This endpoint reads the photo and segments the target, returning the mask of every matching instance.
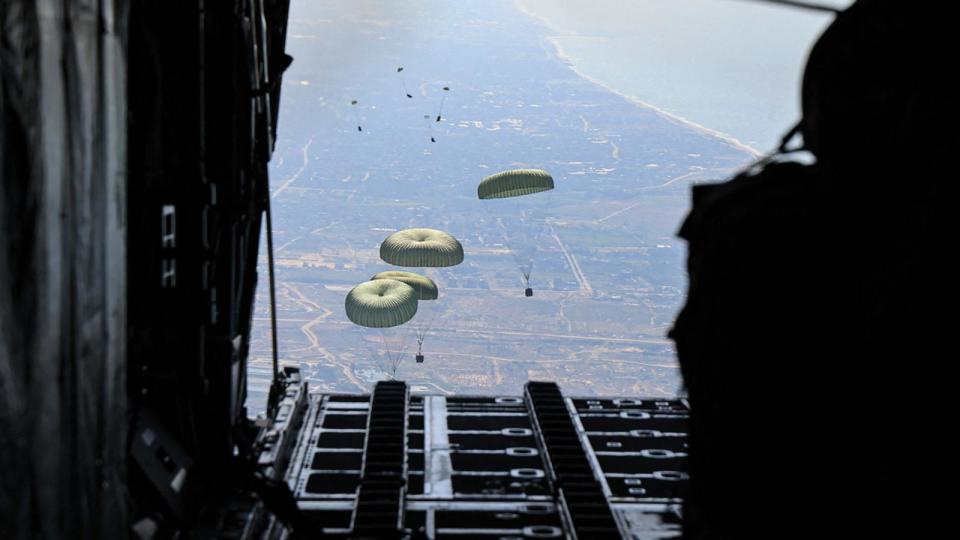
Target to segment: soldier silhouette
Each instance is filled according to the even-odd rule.
[[[956,174],[950,161],[958,149],[956,92],[949,92],[948,44],[955,41],[947,30],[945,7],[861,0],[839,15],[811,49],[802,84],[803,121],[788,134],[780,151],[727,182],[693,188],[693,208],[678,234],[689,242],[689,295],[672,331],[691,408],[690,443],[690,489],[684,505],[685,538],[918,538],[933,534],[938,499],[927,483],[938,479],[945,461],[945,396],[949,395],[943,351],[956,304],[948,293],[948,206],[947,185]],[[793,160],[791,148],[809,151],[814,160]],[[802,145],[788,142],[802,135]]]

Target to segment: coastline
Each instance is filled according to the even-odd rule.
[[[692,130],[703,135],[717,139],[756,158],[762,157],[765,153],[747,144],[732,136],[670,112],[635,96],[627,94],[611,87],[602,81],[583,72],[576,64],[573,59],[563,48],[559,40],[563,35],[548,36],[542,38],[551,44],[554,50],[554,56],[565,65],[579,77],[612,93],[634,105],[649,110],[673,124]],[[536,21],[545,28],[553,29],[551,25],[544,18],[530,11],[523,5],[522,0],[514,0],[513,4],[518,11]],[[576,34],[570,34],[566,37],[576,37]]]

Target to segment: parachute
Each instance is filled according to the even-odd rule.
[[[358,326],[377,329],[388,364],[384,369],[389,370],[394,378],[403,358],[405,347],[403,339],[397,344],[397,334],[388,337],[391,328],[402,325],[414,317],[418,309],[418,294],[414,288],[398,280],[386,279],[379,279],[365,282],[358,285],[349,292],[345,300],[345,310],[349,319]]]
[[[518,169],[501,172],[484,178],[477,187],[477,195],[480,200],[502,200],[495,203],[485,205],[490,213],[494,215],[497,223],[523,277],[525,288],[525,296],[530,297],[533,293],[530,283],[535,258],[544,228],[545,220],[542,215],[547,201],[541,197],[533,205],[525,197],[554,189],[554,180],[550,174],[540,169]]]
[[[370,280],[385,279],[392,279],[406,283],[417,292],[419,301],[429,301],[433,304],[440,304],[432,301],[439,299],[439,291],[435,282],[429,278],[416,273],[403,271],[384,271],[373,276]],[[425,360],[422,349],[425,338],[433,325],[442,306],[436,305],[431,309],[420,309],[418,319],[425,319],[418,322],[417,320],[413,321],[418,345],[416,360],[420,364]]]
[[[410,267],[446,267],[458,265],[463,261],[464,255],[462,245],[451,235],[439,230],[424,228],[414,228],[399,231],[389,236],[380,246],[380,256],[385,262],[399,266]],[[422,290],[434,299],[439,296],[436,286],[430,279],[411,272],[387,272],[394,275],[400,274],[406,276],[407,280],[414,281],[421,284]],[[422,344],[427,333],[432,326],[436,313],[440,309],[437,305],[431,312],[429,320],[417,327],[417,336],[418,348],[416,359],[418,363],[423,362]]]
[[[404,283],[410,286],[416,291],[419,301],[423,301],[436,300],[439,295],[438,287],[434,281],[427,277],[412,272],[400,271],[384,271],[374,275],[371,280],[393,279]]]
[[[409,92],[406,85],[405,80],[405,76],[403,75],[404,67],[398,67],[396,71],[400,76],[404,93],[407,98],[414,98]]]
[[[380,247],[380,258],[390,264],[406,267],[446,267],[458,265],[463,261],[464,255],[462,245],[451,235],[442,231],[426,228],[411,228],[394,233],[384,240]]]
[[[442,113],[444,102],[445,102],[446,94],[443,94],[441,100],[438,113],[436,117],[436,122],[440,122],[442,118]],[[450,90],[449,86],[445,86],[441,89],[445,92],[449,92]]]
[[[554,189],[554,182],[552,176],[545,171],[537,169],[518,169],[498,173],[487,177],[482,180],[477,188],[478,198],[482,200],[514,197],[533,194]]]
[[[354,108],[359,104],[358,100],[351,100],[351,111],[350,115],[351,117],[357,125],[357,130],[362,133],[362,127],[359,123],[359,120],[357,119],[357,115]]]
[[[417,292],[410,286],[400,281],[389,279],[380,279],[362,283],[353,288],[348,294],[345,301],[345,310],[348,317],[355,324],[366,327],[375,328],[387,328],[400,325],[410,320],[416,314],[418,307]]]

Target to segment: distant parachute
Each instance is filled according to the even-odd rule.
[[[380,247],[380,256],[382,260],[390,264],[407,267],[446,267],[458,265],[463,261],[464,255],[462,245],[451,235],[442,231],[426,228],[411,228],[394,233],[384,240]]]
[[[445,93],[442,97],[438,113],[436,117],[436,122],[440,122],[442,118],[442,113],[443,107],[445,100],[446,95]],[[442,88],[444,92],[449,92],[450,90],[449,86],[445,86]]]
[[[404,68],[402,67],[398,67],[396,71],[399,75],[400,74],[402,85],[405,95],[409,98],[413,98],[413,96],[408,92],[407,87],[405,83],[405,77],[403,74]]]
[[[416,314],[418,306],[417,292],[410,286],[400,281],[388,279],[379,279],[362,283],[353,288],[348,294],[345,301],[345,310],[348,317],[354,324],[371,328],[387,328],[400,325],[407,322]]]
[[[356,114],[353,108],[354,107],[358,104],[358,100],[352,100],[351,103],[351,115],[354,120],[357,124],[357,128],[358,132],[362,132],[362,127],[356,120],[357,115]]]
[[[554,182],[552,176],[545,171],[538,169],[517,169],[501,172],[484,178],[477,187],[478,198],[482,200],[523,196],[554,189]]]
[[[396,280],[406,284],[415,290],[419,301],[423,301],[436,300],[439,295],[438,287],[434,281],[427,277],[413,272],[399,271],[386,271],[375,274],[370,281],[388,279]]]
[[[543,233],[545,220],[541,215],[545,209],[546,202],[542,197],[532,205],[525,197],[554,189],[554,180],[550,174],[540,169],[516,169],[502,172],[484,178],[477,187],[478,198],[482,200],[509,199],[495,204],[496,212],[487,207],[496,216],[496,220],[516,262],[521,272],[525,286],[525,296],[533,296],[533,290],[529,285],[540,238]]]

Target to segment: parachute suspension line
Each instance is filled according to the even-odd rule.
[[[436,314],[435,310],[430,310],[431,312],[426,323],[422,325],[418,325],[416,328],[417,340],[417,350],[415,358],[417,363],[421,363],[424,361],[423,350],[423,344],[427,333],[431,330]]]
[[[396,378],[396,372],[399,368],[403,360],[406,353],[407,345],[407,334],[401,331],[401,338],[400,345],[396,353],[396,358],[392,368],[393,370],[393,377]]]
[[[392,354],[389,346],[387,338],[382,328],[378,329],[381,339],[381,344],[383,345],[384,353],[386,357],[387,361],[385,368],[385,370],[390,370],[391,377],[395,378],[396,369]]]
[[[522,219],[526,219],[528,215],[535,221],[540,221],[534,224],[534,228],[535,232],[532,241],[534,251],[542,244],[542,240],[546,224],[546,219],[542,216],[537,216],[537,212],[533,209],[523,211]],[[529,289],[529,283],[534,267],[536,259],[536,251],[529,253],[529,260],[524,274],[525,278],[525,286]],[[552,191],[548,191],[547,196],[552,195]],[[540,213],[545,215],[545,211]],[[546,207],[545,203],[542,203]],[[539,219],[541,217],[544,219]]]
[[[425,338],[428,329],[426,324],[419,324],[415,326],[418,345],[418,354],[420,353],[422,348],[422,344]],[[422,289],[419,291],[418,304],[424,301],[424,297]],[[418,309],[419,312],[419,306]]]
[[[439,297],[435,302],[435,306],[429,309],[428,321],[424,333],[424,335],[431,331],[436,322],[438,315],[442,305]]]
[[[509,253],[522,277],[525,289],[529,287],[529,281],[533,268],[533,261],[532,257],[524,258],[520,244],[523,240],[517,236],[511,237],[508,226],[504,223],[503,218],[498,216],[493,218],[498,228],[501,232]]]
[[[405,83],[405,77],[403,73],[404,69],[403,67],[398,67],[397,72],[400,76],[402,84],[403,89],[406,97],[412,99],[413,97],[409,92]]]
[[[351,118],[357,125],[357,129],[359,133],[363,131],[359,121],[359,116],[356,111],[356,107],[358,103],[358,100],[351,100]]]
[[[432,329],[437,319],[438,313],[440,309],[440,299],[438,298],[433,301],[435,305],[430,308],[425,308],[429,312],[426,323],[422,325],[418,325],[416,328],[418,347],[418,351],[417,355],[422,358],[422,345],[426,336]]]
[[[416,338],[418,345],[418,350],[422,349],[422,345],[429,330],[428,325],[425,324],[421,325],[417,325],[415,330]]]
[[[549,190],[544,193],[536,194],[540,197],[541,203],[535,203],[530,211],[533,213],[533,218],[539,221],[536,227],[536,232],[534,238],[534,245],[538,246],[542,245],[544,236],[549,224],[550,231],[554,234],[553,225],[547,223],[547,209],[552,207],[552,203],[554,196],[554,190]],[[535,255],[531,255],[529,270],[526,275],[526,285],[529,289],[529,279],[532,274],[535,263]]]
[[[425,324],[414,324],[417,344],[417,358],[421,357],[422,353],[422,345],[425,338],[427,332],[427,328]],[[418,303],[423,301],[423,294],[422,290],[418,290]],[[421,311],[418,307],[418,312],[422,312]]]
[[[436,122],[441,122],[442,116],[443,106],[445,102],[446,94],[443,94],[441,100],[438,113],[436,118]],[[443,89],[444,92],[449,92],[450,88],[448,86],[444,86]]]
[[[525,268],[523,271],[524,280],[526,285],[529,286],[530,279],[532,275],[534,269],[535,263],[535,259],[532,255],[527,260]]]
[[[401,332],[401,340],[399,346],[396,350],[392,350],[383,328],[379,329],[384,350],[388,362],[387,366],[390,371],[391,378],[396,378],[396,374],[403,360],[406,348],[406,335]]]
[[[535,267],[537,255],[537,246],[543,245],[543,239],[549,225],[551,232],[554,232],[552,224],[548,224],[546,217],[546,209],[551,207],[551,202],[553,198],[553,189],[548,191],[534,194],[532,201],[536,201],[520,212],[520,220],[527,230],[533,231],[529,241],[530,246],[525,258],[523,253],[515,249],[515,260],[522,273],[527,296],[531,296],[530,280]]]
[[[269,287],[271,332],[272,352],[272,381],[270,395],[268,402],[268,409],[273,406],[275,397],[274,392],[278,390],[279,380],[278,345],[277,328],[277,317],[275,293],[275,272],[272,219],[271,198],[268,190],[265,207],[268,265]]]
[[[434,122],[432,122],[432,116],[429,114],[425,114],[423,117],[428,124],[428,129],[430,141],[433,143],[436,143]]]

